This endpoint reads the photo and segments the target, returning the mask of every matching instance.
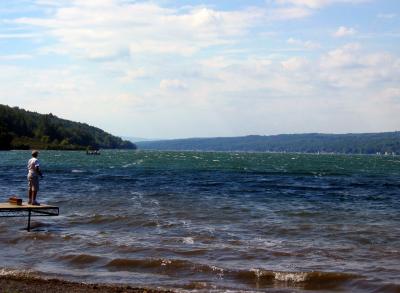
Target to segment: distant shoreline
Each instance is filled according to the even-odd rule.
[[[220,137],[180,139],[140,142],[135,143],[139,149],[152,150],[176,150],[180,151],[184,150],[203,151],[239,151],[289,153],[307,153],[350,154],[368,154],[372,155],[379,154],[385,155],[400,154],[400,131],[395,132],[344,134],[330,134],[316,133],[294,134],[268,135],[270,136],[253,135],[238,137]]]
[[[249,151],[241,150],[190,150],[168,149],[144,149],[138,148],[140,149],[100,149],[103,151],[133,151],[138,152],[142,151],[149,152],[170,152],[205,153],[226,153],[263,154],[276,154],[299,155],[326,155],[349,156],[366,156],[389,157],[396,157],[400,156],[400,154],[396,153],[387,153],[389,154],[375,153],[336,153],[322,152],[318,153],[308,152],[301,152],[287,151],[289,152],[281,151],[265,151],[247,150]],[[41,151],[58,151],[77,152],[81,152],[85,153],[86,149],[79,150],[75,149],[38,149]],[[25,151],[30,151],[27,149],[11,149],[7,150],[0,150],[0,152]]]

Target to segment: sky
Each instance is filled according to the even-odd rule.
[[[177,1],[162,0],[146,1],[112,0],[2,0],[0,4],[0,103],[42,113],[50,113],[66,119],[83,122],[99,127],[116,135],[149,138],[169,138],[262,135],[317,132],[330,133],[400,131],[400,0],[223,0],[219,1],[199,0]]]

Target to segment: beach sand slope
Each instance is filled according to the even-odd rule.
[[[55,279],[44,279],[32,277],[10,276],[0,276],[0,292],[5,293],[56,293],[60,292],[87,293],[160,293],[171,293],[174,291],[166,290],[136,288],[129,286],[102,284],[89,284],[73,282]]]

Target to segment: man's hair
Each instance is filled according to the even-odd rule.
[[[37,150],[33,150],[32,152],[32,156],[35,157],[37,157],[39,153]]]

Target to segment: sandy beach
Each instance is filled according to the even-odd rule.
[[[31,276],[18,276],[8,275],[6,276],[0,276],[0,292],[7,293],[52,293],[63,292],[86,293],[90,293],[94,292],[101,293],[163,293],[174,292],[169,290],[163,290],[144,288],[135,288],[131,286],[104,284],[89,284],[53,279],[43,279]]]

